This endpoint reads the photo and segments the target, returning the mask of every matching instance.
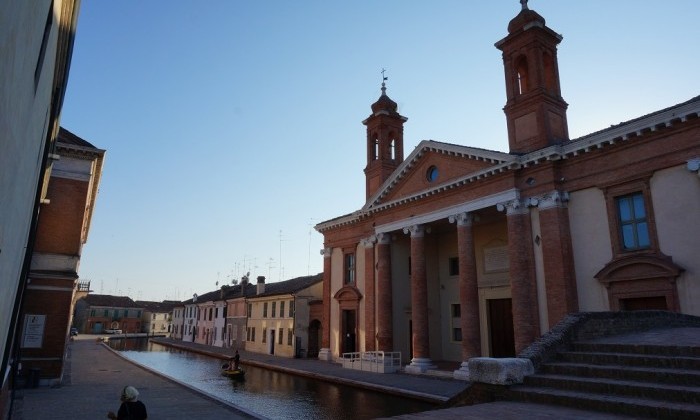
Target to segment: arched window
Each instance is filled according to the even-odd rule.
[[[373,137],[372,144],[372,160],[376,160],[378,158],[379,154],[379,139],[375,136]]]
[[[518,58],[516,67],[517,85],[517,94],[521,94],[526,93],[529,89],[529,73],[527,60],[525,56]]]
[[[390,158],[393,160],[397,159],[396,158],[396,140],[394,139],[393,138],[390,142]]]

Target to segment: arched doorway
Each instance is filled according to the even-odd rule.
[[[339,322],[340,340],[338,344],[338,353],[342,355],[342,353],[355,352],[359,351],[359,344],[357,341],[357,333],[359,306],[359,302],[363,296],[355,286],[347,285],[337,292],[334,297],[338,302],[340,311]]]

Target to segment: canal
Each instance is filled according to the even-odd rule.
[[[220,375],[221,360],[149,342],[145,339],[127,339],[110,339],[109,345],[127,358],[254,413],[272,419],[369,419],[394,416],[435,409],[435,405],[425,402],[347,386],[250,366],[244,366],[246,373],[244,381],[233,380]]]

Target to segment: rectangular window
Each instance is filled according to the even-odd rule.
[[[280,346],[283,342],[283,328],[279,328],[278,331],[278,343]]]
[[[294,301],[292,300],[289,305],[289,312],[288,317],[292,318],[294,315]]]
[[[263,307],[263,318],[265,318],[267,317],[268,307],[268,303],[266,302],[264,302]]]
[[[293,332],[291,328],[288,329],[287,340],[287,345],[291,346],[293,341],[292,339],[293,337]]]
[[[110,310],[106,309],[104,311],[104,317],[109,317],[109,311]]]
[[[624,196],[617,197],[616,201],[620,226],[620,233],[622,242],[623,250],[628,251],[650,248],[650,242],[648,224],[643,194],[640,192]]]
[[[254,342],[255,342],[255,327],[252,327],[251,337],[251,341]]]
[[[267,333],[267,328],[263,328],[263,330],[262,343],[266,343]]]
[[[449,267],[449,275],[452,276],[458,276],[459,274],[459,259],[456,257],[451,257],[453,258],[449,258],[449,263],[448,261]]]
[[[271,313],[271,317],[274,318],[276,317],[276,302],[272,302]]]
[[[345,269],[344,267],[345,272],[344,283],[347,284],[355,284],[355,253],[349,253],[345,255]]]
[[[93,308],[93,310],[91,310],[91,315],[89,316],[94,317],[95,317],[96,312]]]
[[[246,330],[246,341],[251,341],[250,338],[251,333],[251,329],[249,326]]]
[[[286,302],[282,301],[280,303],[280,317],[284,317],[285,303]]]
[[[250,318],[252,313],[252,305],[253,304],[249,303],[247,305],[247,317]]]
[[[452,341],[458,342],[462,341],[461,316],[461,304],[451,304],[451,313],[452,335]]]

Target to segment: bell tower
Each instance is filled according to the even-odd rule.
[[[494,45],[502,52],[505,74],[507,100],[504,110],[507,120],[510,153],[520,154],[527,153],[568,140],[568,126],[566,112],[568,105],[561,96],[557,57],[557,46],[563,38],[545,25],[545,19],[527,6],[527,0],[521,0],[522,9],[518,15],[509,22],[507,36]]]
[[[371,106],[372,114],[362,122],[367,128],[367,164],[364,170],[366,177],[366,199],[369,199],[390,176],[403,160],[403,124],[408,120],[397,112],[398,105],[386,95],[386,83],[387,77],[383,77],[380,98]]]

